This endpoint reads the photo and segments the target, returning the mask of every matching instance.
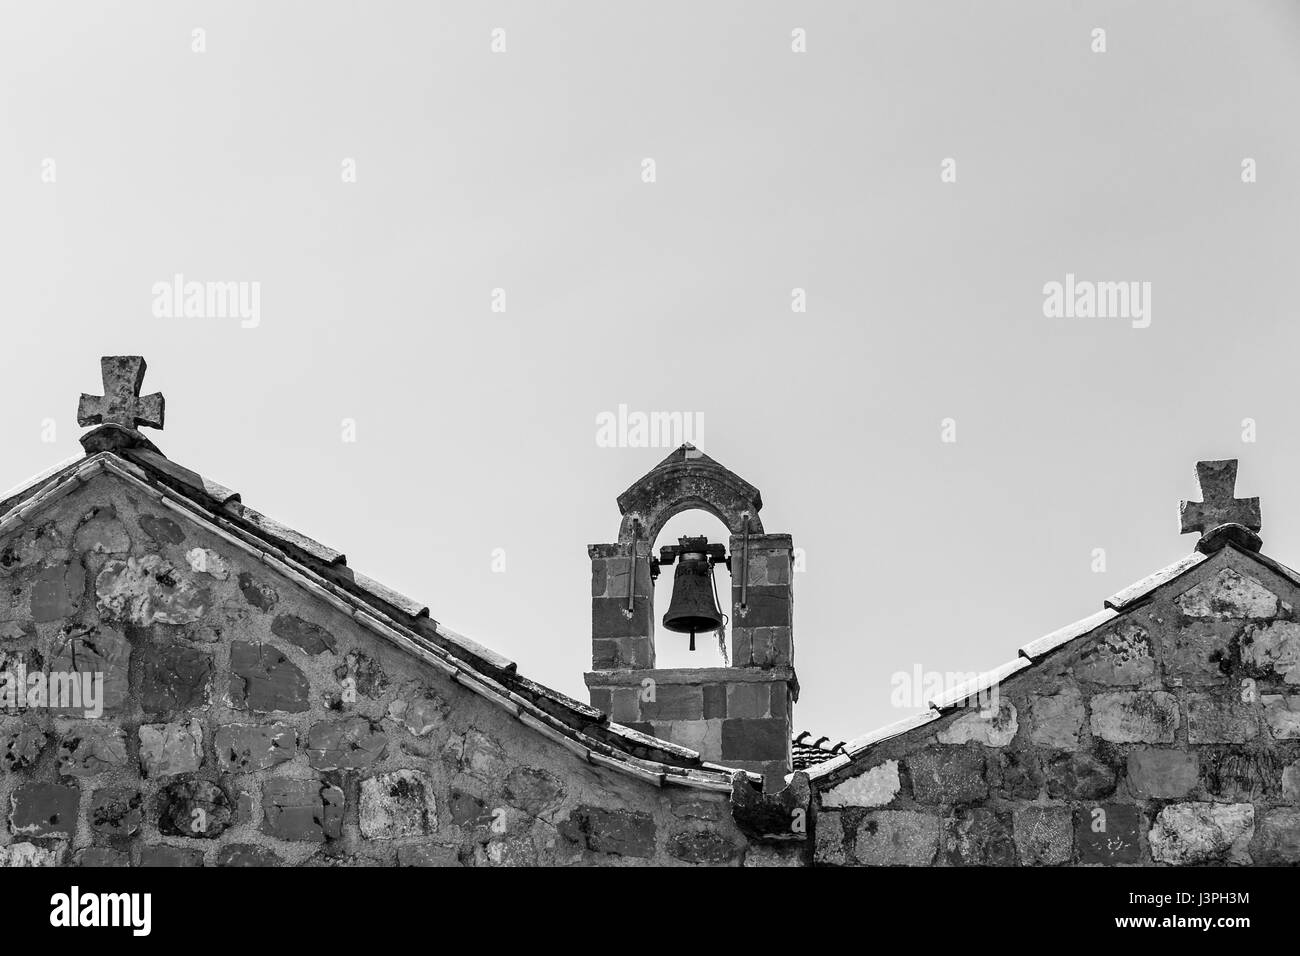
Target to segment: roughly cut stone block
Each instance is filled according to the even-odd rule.
[[[29,842],[17,842],[0,847],[0,868],[58,867],[60,851],[52,848],[39,847]]]
[[[457,867],[461,865],[456,847],[436,845],[410,845],[398,847],[398,865],[405,867]]]
[[[230,844],[220,848],[217,859],[217,866],[222,867],[233,867],[254,868],[275,867],[281,865],[281,861],[277,854],[267,848],[245,844]]]
[[[1196,618],[1268,618],[1276,616],[1278,609],[1278,597],[1267,589],[1255,578],[1242,574],[1231,568],[1223,568],[1215,577],[1202,582],[1179,595],[1175,602],[1184,616]]]
[[[842,819],[842,814],[838,811],[818,811],[814,829],[814,860],[817,865],[844,866],[848,861],[844,845],[845,835]]]
[[[1006,700],[1000,700],[996,712],[986,715],[976,708],[959,717],[938,733],[939,743],[957,745],[973,742],[992,748],[1003,747],[1012,741],[1018,730],[1017,712],[1015,706]]]
[[[248,604],[257,609],[264,612],[268,611],[278,603],[279,595],[275,588],[269,583],[260,581],[248,572],[241,572],[238,577],[238,584],[241,592]]]
[[[1287,684],[1300,684],[1300,624],[1288,621],[1275,621],[1267,624],[1247,626],[1241,642],[1241,658],[1244,665],[1253,669],[1262,676],[1280,675]]]
[[[1164,749],[1138,748],[1131,751],[1128,756],[1128,780],[1135,796],[1168,799],[1184,798],[1197,783],[1198,777],[1197,755],[1193,752]]]
[[[864,807],[883,807],[890,803],[900,791],[901,785],[898,761],[888,760],[854,777],[848,779],[821,793],[821,807],[859,806]]]
[[[1078,690],[1071,687],[1052,695],[1036,696],[1030,699],[1031,718],[1030,741],[1036,745],[1067,750],[1077,750],[1079,736],[1085,713],[1082,698]]]
[[[147,514],[139,516],[138,522],[142,530],[157,543],[164,545],[183,543],[185,537],[184,532],[178,524],[170,519]]]
[[[213,667],[211,657],[205,652],[179,644],[145,646],[142,652],[144,669],[141,693],[143,709],[147,712],[168,716],[206,705]]]
[[[1214,798],[1231,802],[1260,802],[1277,793],[1280,774],[1280,762],[1278,757],[1268,752],[1254,752],[1233,748],[1218,750],[1202,748],[1201,773],[1206,790]]]
[[[128,552],[131,547],[131,541],[124,525],[116,516],[112,508],[101,509],[96,508],[77,529],[74,535],[73,546],[76,551],[103,554],[120,554]]]
[[[14,575],[43,561],[55,551],[60,551],[64,538],[52,521],[38,527],[28,526],[0,550],[0,575]]]
[[[734,661],[733,666],[778,667],[792,665],[792,645],[791,628],[787,620],[783,619],[783,623],[772,626],[760,626],[736,627],[733,632],[736,637],[742,630],[748,636],[747,647],[749,662]]]
[[[139,866],[145,868],[167,868],[200,867],[204,866],[202,850],[162,845],[140,847]]]
[[[1096,642],[1083,651],[1073,669],[1076,680],[1115,686],[1138,685],[1154,677],[1156,668],[1147,631],[1135,624],[1124,622],[1111,628]]]
[[[272,620],[271,633],[297,646],[313,657],[326,651],[337,652],[337,640],[329,630],[291,614],[279,614]]]
[[[738,857],[743,847],[727,836],[711,828],[699,826],[678,831],[670,835],[667,844],[667,854],[675,859],[694,864],[720,865],[732,862]]]
[[[565,792],[561,780],[546,771],[527,767],[515,767],[508,773],[503,791],[506,799],[510,804],[536,816],[557,804],[563,799]]]
[[[1274,739],[1293,739],[1300,738],[1300,696],[1261,695],[1260,700],[1264,707],[1264,718]]]
[[[1278,866],[1300,864],[1300,810],[1292,808],[1279,808],[1268,812],[1259,826],[1253,850],[1253,862],[1259,865]]]
[[[410,733],[417,737],[426,736],[436,728],[444,716],[443,704],[438,701],[425,698],[417,698],[412,700],[395,700],[389,704],[389,717],[402,723]]]
[[[263,713],[278,711],[300,712],[308,709],[309,682],[303,673],[278,650],[268,645],[239,641],[230,644],[231,651],[229,695],[232,707]]]
[[[1049,761],[1045,775],[1048,794],[1052,799],[1096,800],[1114,793],[1116,782],[1116,772],[1106,763],[1089,754],[1080,752],[1071,754],[1063,753]]]
[[[498,781],[508,772],[511,766],[502,747],[493,739],[480,731],[471,728],[465,735],[463,749],[461,755],[461,768],[468,774],[491,783]]]
[[[723,684],[705,684],[703,688],[703,718],[708,719],[719,719],[727,717],[727,687]],[[629,719],[639,719],[639,706]],[[614,716],[617,721],[622,719],[616,713]],[[637,700],[634,694],[633,700]]]
[[[763,718],[769,716],[770,693],[766,683],[735,683],[726,688],[726,707],[728,716],[744,718]]]
[[[373,699],[377,699],[382,696],[389,683],[387,676],[378,662],[363,652],[354,651],[347,654],[343,664],[335,668],[334,674],[341,682],[350,681],[353,688],[360,695]]]
[[[1150,692],[1114,692],[1095,695],[1091,700],[1091,728],[1094,736],[1116,743],[1172,743],[1180,720],[1178,701],[1174,695],[1163,691]]]
[[[944,822],[943,844],[945,858],[950,865],[1001,866],[1013,866],[1016,862],[1016,851],[1010,814],[1000,813],[984,808],[973,808],[958,811]]]
[[[1014,834],[1022,865],[1055,865],[1068,862],[1072,856],[1073,844],[1073,827],[1070,808],[1057,806],[1027,806],[1016,809],[1013,814]]]
[[[490,825],[493,820],[493,812],[483,800],[459,788],[452,788],[450,795],[450,814],[452,823],[457,826],[471,828]]]
[[[128,557],[125,561],[116,559],[108,561],[96,579],[95,590],[100,614],[111,619],[129,622],[146,627],[156,624],[187,624],[196,622],[205,616],[211,605],[211,592],[206,588],[196,587],[190,577],[159,556],[151,554],[140,558]]]
[[[106,725],[91,725],[76,728],[65,735],[61,743],[58,758],[59,771],[62,775],[80,778],[87,778],[125,765],[127,758],[125,738],[120,728]]]
[[[1187,697],[1188,727],[1188,740],[1190,744],[1221,743],[1243,743],[1253,739],[1259,734],[1259,720],[1255,710],[1240,703],[1239,697],[1223,698],[1201,693],[1189,693]]]
[[[141,766],[146,777],[153,778],[198,771],[202,762],[203,744],[203,732],[201,724],[196,720],[192,720],[187,724],[176,723],[160,724],[142,724],[139,729]]]
[[[1217,685],[1226,682],[1231,663],[1230,645],[1236,638],[1241,628],[1241,622],[1208,620],[1195,622],[1182,627],[1171,627],[1164,630],[1161,636],[1163,667],[1170,682],[1190,686]]]
[[[1283,771],[1281,780],[1282,786],[1282,798],[1288,802],[1300,803],[1300,760],[1286,767]]]
[[[95,833],[110,837],[131,837],[139,831],[143,822],[143,797],[138,789],[124,787],[115,787],[96,791],[92,798],[89,818],[91,827]]]
[[[48,739],[48,735],[32,725],[21,725],[3,737],[4,751],[0,758],[6,770],[17,771],[29,768],[36,763]]]
[[[43,568],[32,587],[30,595],[30,612],[32,620],[41,623],[61,620],[76,612],[85,590],[85,570],[77,560],[57,563]]]
[[[702,688],[698,685],[684,685],[658,684],[654,689],[654,700],[643,700],[641,704],[641,713],[644,720],[690,720],[701,719],[703,715],[703,697]]]
[[[744,761],[784,760],[790,746],[788,725],[785,720],[776,718],[727,718],[721,722],[721,745],[722,759]]]
[[[344,794],[340,789],[317,780],[299,780],[283,778],[270,778],[263,783],[263,832],[280,839],[296,841],[323,842],[341,837],[344,806]]]
[[[996,768],[990,763],[986,775],[991,788],[996,788],[1004,798],[1032,800],[1037,798],[1045,782],[1042,757],[1036,749],[1017,750],[1007,749],[999,752]]]
[[[80,792],[76,786],[30,782],[22,785],[11,794],[10,828],[14,835],[40,838],[51,837],[70,839],[76,835]]]
[[[1249,804],[1221,804],[1194,802],[1168,805],[1160,811],[1148,837],[1153,858],[1157,862],[1181,865],[1202,863],[1224,859],[1235,860],[1241,858],[1254,832],[1254,807]]]
[[[752,868],[801,867],[806,865],[801,850],[795,846],[775,844],[776,845],[752,844],[747,849],[741,866]]]
[[[880,810],[869,813],[858,826],[854,853],[859,864],[877,866],[927,866],[932,863],[938,850],[940,822],[937,816],[914,811],[900,810]]]
[[[192,572],[196,574],[206,574],[218,580],[228,580],[230,572],[226,561],[216,552],[210,549],[200,547],[196,547],[185,553],[186,560]]]
[[[113,868],[130,866],[130,857],[122,851],[103,847],[87,847],[77,852],[72,866],[83,868]]]
[[[1079,807],[1076,813],[1075,841],[1078,846],[1080,863],[1112,865],[1141,862],[1140,830],[1143,824],[1142,814],[1137,806],[1130,804],[1106,804],[1101,806]]]
[[[387,746],[387,738],[381,729],[362,716],[316,723],[309,730],[307,749],[310,767],[323,771],[367,769],[384,756]]]
[[[251,724],[225,724],[217,730],[215,737],[215,751],[222,772],[244,773],[265,770],[296,757],[297,747],[297,735],[293,728],[286,724],[277,722],[269,725]]]
[[[129,661],[131,650],[129,642],[119,632],[106,628],[93,628],[88,631],[78,631],[67,635],[56,644],[50,666],[51,673],[102,675],[102,707],[105,712],[121,707],[127,698],[129,690]],[[84,709],[73,708],[62,712],[84,717]]]
[[[158,829],[164,835],[181,836],[199,839],[215,839],[233,824],[233,813],[230,800],[222,789],[210,781],[197,779],[180,779],[163,787],[157,795]]]
[[[574,809],[558,826],[559,833],[566,839],[592,852],[631,857],[646,858],[654,855],[656,828],[654,820],[649,814],[637,811],[612,810],[582,805]]]
[[[984,778],[985,762],[982,751],[971,747],[931,747],[906,757],[905,761],[911,780],[914,797],[918,802],[928,804],[957,804],[974,802],[987,796],[988,789]]]
[[[654,735],[700,753],[704,759],[715,761],[721,759],[722,749],[722,726],[724,721],[720,719],[712,720],[653,722]]]

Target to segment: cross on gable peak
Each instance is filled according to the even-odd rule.
[[[1256,497],[1246,498],[1234,498],[1238,466],[1238,459],[1198,461],[1196,468],[1202,501],[1180,501],[1181,534],[1196,531],[1206,534],[1225,524],[1239,524],[1253,532],[1261,531],[1260,499]]]
[[[98,396],[83,393],[80,398],[77,417],[78,424],[83,427],[110,423],[130,428],[145,426],[162,429],[164,418],[164,396],[160,393],[141,396],[140,391],[147,366],[143,356],[122,355],[101,357],[101,370],[104,393]]]

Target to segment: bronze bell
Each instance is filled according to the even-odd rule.
[[[723,625],[724,619],[717,605],[712,570],[714,564],[724,559],[725,550],[721,544],[710,545],[706,537],[680,537],[678,545],[661,548],[660,564],[672,564],[675,559],[680,559],[675,573],[673,592],[669,608],[663,619],[663,626],[670,631],[690,634],[690,650],[695,651],[695,633],[719,630]]]

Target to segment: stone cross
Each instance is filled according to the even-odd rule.
[[[140,390],[147,366],[142,356],[106,356],[101,358],[101,369],[104,392],[103,396],[81,395],[77,415],[78,424],[84,426],[112,423],[131,428],[139,425],[162,429],[164,418],[164,397],[160,392],[140,397]]]
[[[1196,468],[1203,501],[1180,501],[1181,534],[1194,531],[1207,532],[1227,523],[1241,524],[1255,533],[1261,530],[1261,515],[1259,498],[1234,498],[1234,492],[1239,460],[1198,461]]]

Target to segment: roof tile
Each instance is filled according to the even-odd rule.
[[[936,711],[941,711],[962,705],[972,697],[998,684],[1031,665],[1031,661],[1022,657],[1018,657],[1013,660],[981,674],[952,688],[930,702],[929,706]]]
[[[1034,661],[1057,648],[1106,624],[1118,616],[1118,612],[1107,607],[1089,616],[1058,629],[1019,648],[1019,654],[1027,660]]]
[[[1105,603],[1106,607],[1120,611],[1140,600],[1162,585],[1182,575],[1207,559],[1207,556],[1199,552],[1193,552],[1177,562],[1155,572],[1111,596]]]

